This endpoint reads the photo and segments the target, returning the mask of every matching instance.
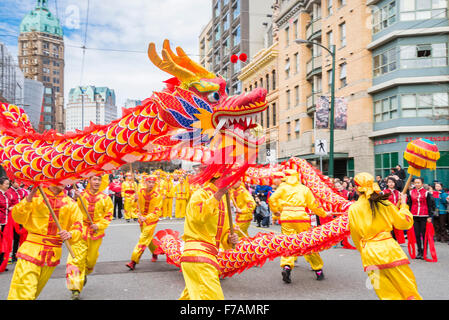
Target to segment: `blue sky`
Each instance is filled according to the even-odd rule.
[[[211,17],[211,0],[126,0],[90,0],[86,47],[90,49],[85,50],[84,68],[82,73],[82,46],[86,24],[87,0],[48,0],[51,13],[58,15],[64,31],[65,51],[65,90],[66,102],[69,89],[80,84],[86,85],[105,86],[115,89],[119,110],[127,98],[144,99],[150,96],[152,92],[160,90],[162,86],[161,82],[170,76],[152,65],[146,53],[149,42],[155,42],[159,50],[165,37],[170,40],[173,47],[181,46],[194,60],[198,60],[198,36]],[[0,5],[0,41],[6,44],[12,54],[17,56],[17,39],[21,19],[35,7],[37,0],[1,0]],[[137,52],[124,52],[120,50],[139,51]]]

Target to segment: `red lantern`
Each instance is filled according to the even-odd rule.
[[[230,59],[231,63],[236,63],[238,60],[238,56],[234,54],[232,55],[231,55]]]
[[[239,58],[242,62],[246,62],[247,59],[247,55],[245,53],[241,53],[239,57]]]

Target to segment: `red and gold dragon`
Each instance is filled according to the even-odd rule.
[[[127,163],[138,161],[155,161],[175,159],[183,159],[203,163],[217,170],[243,168],[247,179],[257,179],[260,184],[269,182],[271,170],[296,169],[300,174],[302,183],[309,187],[325,210],[341,214],[337,218],[328,223],[297,235],[276,235],[272,233],[259,233],[255,237],[242,239],[235,249],[220,252],[219,260],[222,276],[229,276],[255,265],[262,265],[266,260],[285,255],[300,255],[323,250],[341,241],[349,232],[346,212],[350,203],[337,194],[328,180],[304,160],[293,158],[279,167],[271,168],[256,166],[248,168],[248,163],[254,160],[258,146],[264,142],[261,128],[256,122],[256,115],[266,109],[266,89],[257,88],[245,94],[228,96],[225,79],[208,71],[188,57],[179,46],[175,53],[171,50],[169,42],[165,39],[161,53],[162,59],[157,53],[154,43],[149,43],[148,56],[155,66],[173,76],[165,82],[166,88],[161,92],[155,92],[139,106],[131,109],[124,109],[123,116],[107,125],[91,125],[84,130],[62,134],[51,130],[43,133],[37,133],[33,128],[25,112],[16,106],[0,102],[0,160],[8,176],[27,185],[69,184],[97,173],[116,169]],[[182,243],[172,230],[162,230],[157,234],[160,252],[166,254],[168,262],[179,266],[179,259],[182,252]]]

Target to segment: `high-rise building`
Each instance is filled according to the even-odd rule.
[[[43,106],[44,92],[44,85],[40,82],[36,80],[25,78],[24,81],[24,100],[23,109],[27,114],[29,119],[32,124],[34,129],[37,130],[39,126],[40,119]]]
[[[91,122],[95,124],[107,124],[116,119],[117,115],[116,99],[114,90],[106,87],[84,86],[80,86],[70,89],[68,101],[66,109],[66,129],[68,132],[77,129],[81,130],[89,126]]]
[[[426,183],[431,184],[434,180],[449,181],[449,76],[448,53],[449,26],[448,17],[448,1],[385,0],[381,1],[372,0],[367,3],[373,7],[373,21],[370,31],[373,37],[367,47],[372,54],[372,85],[367,89],[372,98],[372,107],[374,120],[372,133],[369,137],[374,141],[375,165],[375,173],[384,176],[390,172],[391,167],[400,164],[407,169],[408,165],[402,156],[408,142],[417,138],[426,138],[436,143],[441,154],[435,171],[423,170],[422,175]]]
[[[7,48],[3,43],[0,43],[0,102],[4,102],[20,106],[23,106],[23,96],[24,80],[24,76],[17,63],[14,57],[10,53]]]
[[[63,32],[58,19],[48,10],[48,0],[38,0],[35,8],[24,17],[20,25],[20,34],[18,40],[18,59],[19,65],[26,78],[41,81],[44,85],[44,103],[43,112],[39,126],[40,131],[45,130],[54,129],[60,132],[65,132],[64,113],[64,49]]]
[[[212,0],[212,19],[206,27],[202,31],[200,38],[200,57],[209,70],[224,77],[227,81],[230,94],[238,94],[242,92],[241,82],[237,79],[242,68],[247,62],[238,61],[237,63],[230,63],[230,57],[234,54],[238,56],[242,53],[246,53],[247,57],[251,57],[264,47],[264,27],[263,23],[266,22],[267,15],[271,13],[272,0]]]

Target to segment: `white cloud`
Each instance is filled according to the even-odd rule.
[[[94,48],[142,51],[142,53],[90,50],[86,50],[82,85],[106,86],[115,89],[119,110],[127,98],[144,99],[150,96],[152,92],[162,89],[162,81],[171,76],[153,66],[146,53],[149,42],[155,42],[159,51],[165,38],[170,40],[173,47],[181,46],[194,60],[198,60],[198,37],[202,29],[211,18],[211,0],[192,0],[188,1],[178,0],[133,0],[123,1],[119,0],[97,1],[90,0],[89,19],[86,48]],[[59,13],[66,32],[65,37],[65,85],[66,101],[70,88],[80,85],[82,53],[82,49],[74,47],[82,45],[84,35],[86,8],[87,1],[83,1],[82,7],[77,0],[68,0],[59,5]],[[67,29],[75,16],[74,8],[79,9],[79,17],[81,21],[79,29]]]

